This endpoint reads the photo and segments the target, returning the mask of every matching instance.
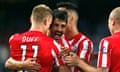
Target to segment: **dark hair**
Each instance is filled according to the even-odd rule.
[[[66,11],[61,11],[57,9],[56,8],[53,12],[53,20],[51,26],[50,24],[50,29],[54,23],[55,18],[59,18],[58,19],[66,22],[67,25],[68,15]]]
[[[59,9],[55,9],[53,12],[53,21],[56,17],[57,18],[66,22],[67,24],[68,16],[67,12],[58,10]]]
[[[70,9],[71,10],[75,10],[78,14],[79,16],[79,12],[78,5],[74,3],[70,2],[60,2],[58,3],[57,4],[57,8],[62,7],[64,7],[69,10]]]

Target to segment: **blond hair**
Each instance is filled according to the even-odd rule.
[[[31,17],[34,22],[43,22],[45,18],[49,16],[50,17],[52,17],[52,11],[47,5],[43,4],[38,4],[40,5],[35,6],[32,11]]]
[[[117,7],[113,9],[110,15],[110,17],[112,17],[116,20],[119,25],[120,25],[120,7]]]

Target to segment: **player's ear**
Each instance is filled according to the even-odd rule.
[[[47,18],[45,18],[43,22],[44,25],[46,26],[48,22]]]
[[[45,26],[48,25],[49,25],[51,18],[50,17],[46,17],[43,22],[44,22]]]
[[[31,24],[33,20],[32,15],[31,15],[29,19],[29,20]]]
[[[111,20],[111,24],[114,26],[116,23],[115,19],[114,18]]]
[[[69,22],[72,23],[73,19],[74,19],[73,16],[70,16],[70,18]]]

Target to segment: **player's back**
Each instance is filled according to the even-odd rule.
[[[39,72],[50,72],[51,70],[51,69],[53,62],[53,58],[51,54],[51,50],[52,46],[51,39],[50,40],[47,36],[40,32],[36,31],[30,31],[20,34],[16,34],[12,36],[9,42],[10,43],[11,53],[11,57],[12,57],[17,60],[22,61],[26,60],[28,58],[36,58],[36,62],[40,64],[41,66],[41,68]]]
[[[108,48],[112,48],[108,50],[111,50],[109,51],[111,54],[111,59],[110,63],[111,61],[110,69],[111,67],[110,72],[120,72],[120,32],[115,33],[114,35],[107,38],[110,45]]]

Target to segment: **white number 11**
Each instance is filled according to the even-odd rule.
[[[27,49],[26,51],[27,48],[27,45],[21,45],[22,51],[22,61],[26,60],[25,59]],[[32,49],[34,50],[33,57],[34,58],[36,58],[38,53],[38,46],[36,45],[32,45]]]
[[[26,51],[27,48],[27,45],[21,45],[22,53],[22,61],[26,60],[25,59],[27,49]],[[34,58],[38,57],[37,56],[38,50],[38,46],[36,45],[32,45],[32,49],[34,50],[33,57]],[[20,71],[16,71],[19,72],[29,72],[26,70],[18,70]]]

